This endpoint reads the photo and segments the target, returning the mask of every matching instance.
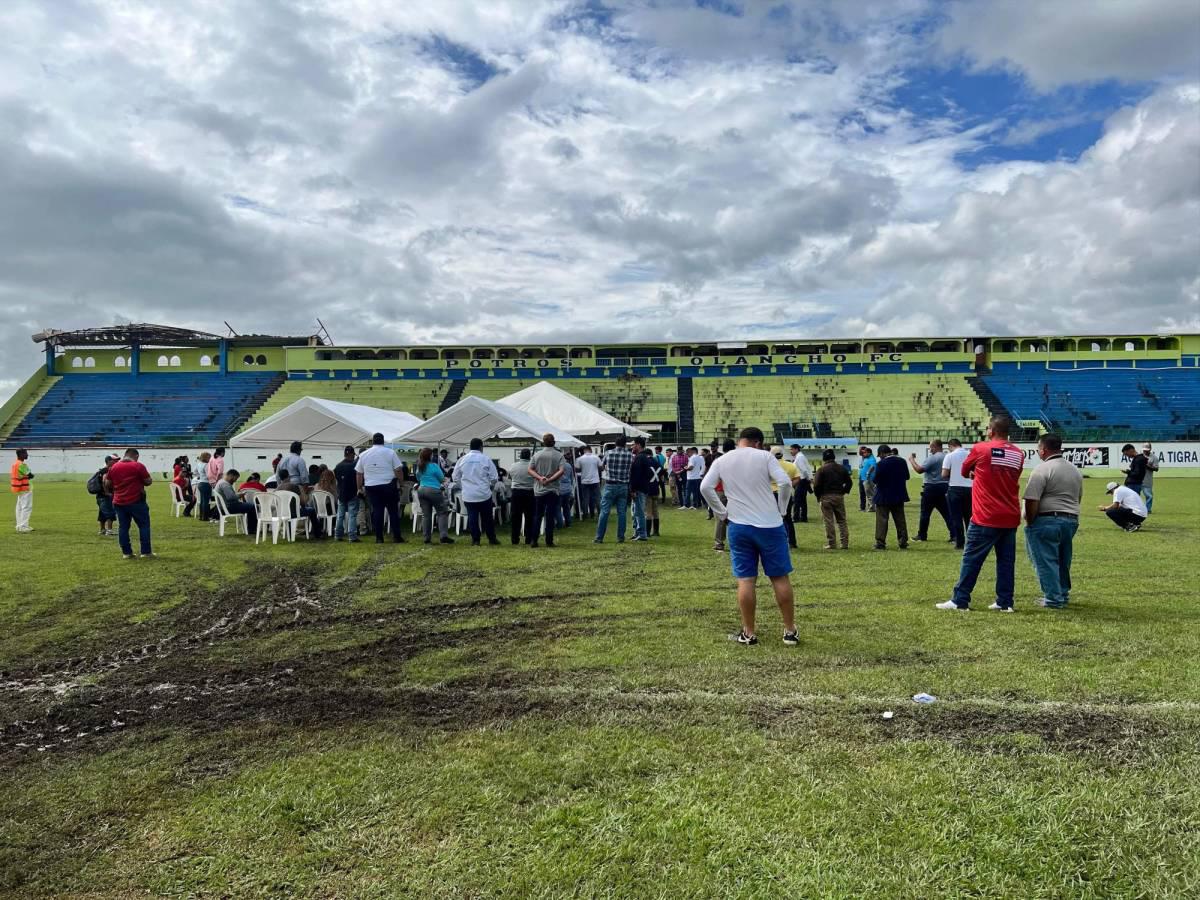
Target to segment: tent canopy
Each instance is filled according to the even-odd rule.
[[[584,444],[568,432],[535,415],[504,404],[469,395],[453,406],[439,413],[420,425],[397,437],[398,442],[422,446],[444,445],[454,447],[466,447],[472,438],[488,440],[499,436],[540,440],[545,433],[553,434],[559,447],[578,447]]]
[[[306,447],[332,449],[369,444],[374,433],[383,433],[386,441],[421,424],[422,420],[408,413],[311,397],[304,397],[232,438],[230,447],[285,447],[293,441],[302,441]]]
[[[498,402],[537,416],[574,435],[589,435],[598,434],[604,436],[624,435],[630,437],[649,437],[648,433],[619,420],[593,405],[546,381],[541,381],[504,398]],[[517,436],[502,433],[499,437]]]

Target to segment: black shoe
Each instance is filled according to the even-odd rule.
[[[432,544],[432,539],[428,537],[423,539],[423,543],[427,545]]]
[[[451,538],[447,536],[440,538],[440,544],[452,544],[456,542]]]
[[[794,629],[793,631],[785,632],[783,636],[783,644],[790,646],[795,646],[799,644],[798,633]]]
[[[873,550],[878,551],[886,551],[886,546],[884,545],[877,544],[873,546]]]
[[[381,538],[376,537],[376,543],[379,544],[383,544],[385,541]]]
[[[552,548],[556,547],[556,544],[552,542],[547,541],[545,545],[546,548]]]
[[[500,545],[501,542],[497,539],[492,538],[494,539],[489,539],[489,545]]]
[[[915,536],[917,537],[911,538],[912,542],[926,542],[927,538],[919,536]]]
[[[740,630],[735,638],[736,642],[743,645],[757,645],[757,637],[754,635],[747,635],[744,630]]]
[[[402,537],[395,537],[393,542],[399,544],[408,543],[406,539]]]
[[[909,546],[906,542],[905,544],[900,544],[899,547],[900,550],[905,550],[909,549]]]
[[[473,546],[479,546],[481,542],[477,539],[472,539],[471,544]]]

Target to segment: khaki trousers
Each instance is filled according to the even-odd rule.
[[[832,547],[837,546],[835,528],[836,524],[836,532],[840,532],[840,544],[841,548],[847,548],[849,543],[849,534],[845,506],[845,496],[841,494],[830,495],[826,494],[820,498],[820,509],[826,532],[827,546]]]

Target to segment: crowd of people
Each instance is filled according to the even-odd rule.
[[[405,508],[412,503],[423,523],[423,542],[450,544],[449,517],[462,512],[472,544],[500,544],[496,520],[508,521],[511,544],[554,547],[557,531],[594,520],[594,543],[607,540],[610,516],[616,516],[616,542],[624,542],[632,520],[632,542],[648,541],[661,535],[661,508],[669,503],[684,511],[705,510],[715,523],[713,550],[730,553],[742,617],[741,643],[755,643],[753,585],[760,568],[772,582],[785,624],[785,642],[794,643],[790,550],[797,547],[795,524],[808,522],[808,494],[815,496],[825,528],[825,550],[850,549],[850,530],[845,498],[854,491],[854,470],[827,448],[815,473],[799,445],[764,448],[761,430],[750,428],[719,446],[664,448],[620,437],[602,448],[559,449],[550,433],[536,450],[523,449],[508,470],[486,454],[480,438],[453,461],[448,450],[422,449],[411,467],[377,434],[365,449],[347,446],[335,467],[306,463],[300,441],[275,457],[266,476],[225,467],[225,448],[175,459],[169,479],[182,515],[208,521],[245,515],[249,531],[256,531],[259,493],[291,494],[311,537],[358,542],[362,534],[403,543]],[[935,605],[942,610],[967,610],[985,559],[996,554],[996,583],[992,611],[1013,611],[1017,530],[1024,520],[1026,548],[1042,590],[1041,606],[1060,609],[1069,604],[1074,537],[1078,529],[1084,477],[1077,466],[1063,458],[1061,438],[1044,434],[1036,450],[1041,461],[1020,493],[1025,453],[1009,441],[1010,419],[993,416],[986,439],[966,449],[958,439],[930,440],[924,460],[911,453],[906,463],[892,446],[860,447],[857,471],[859,512],[875,514],[873,549],[885,552],[893,528],[899,550],[929,540],[935,512],[962,556],[951,598]],[[110,455],[86,483],[97,504],[98,535],[117,538],[123,558],[154,557],[146,490],[154,481],[135,448],[119,458]],[[1159,469],[1150,444],[1122,448],[1123,481],[1105,485],[1111,501],[1099,509],[1127,533],[1139,530],[1153,510],[1153,474]],[[20,449],[9,471],[18,533],[32,533],[32,473],[27,450]],[[908,483],[914,474],[922,477],[917,533],[910,538],[907,521]],[[139,533],[138,555],[132,550],[131,529]]]

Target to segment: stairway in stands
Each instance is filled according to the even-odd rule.
[[[992,416],[1002,415],[1007,417],[1014,422],[1013,432],[1009,435],[1011,440],[1037,440],[1038,430],[1025,428],[1018,425],[1015,416],[1004,404],[988,384],[978,376],[969,376],[965,379]]]
[[[689,377],[678,377],[677,382],[677,401],[678,415],[677,432],[679,440],[683,440],[685,434],[688,440],[694,440],[693,434],[695,426],[695,414],[693,396],[693,379]]]
[[[438,410],[439,413],[451,407],[461,400],[467,383],[467,379],[454,379],[450,381],[450,386],[442,400]]]

